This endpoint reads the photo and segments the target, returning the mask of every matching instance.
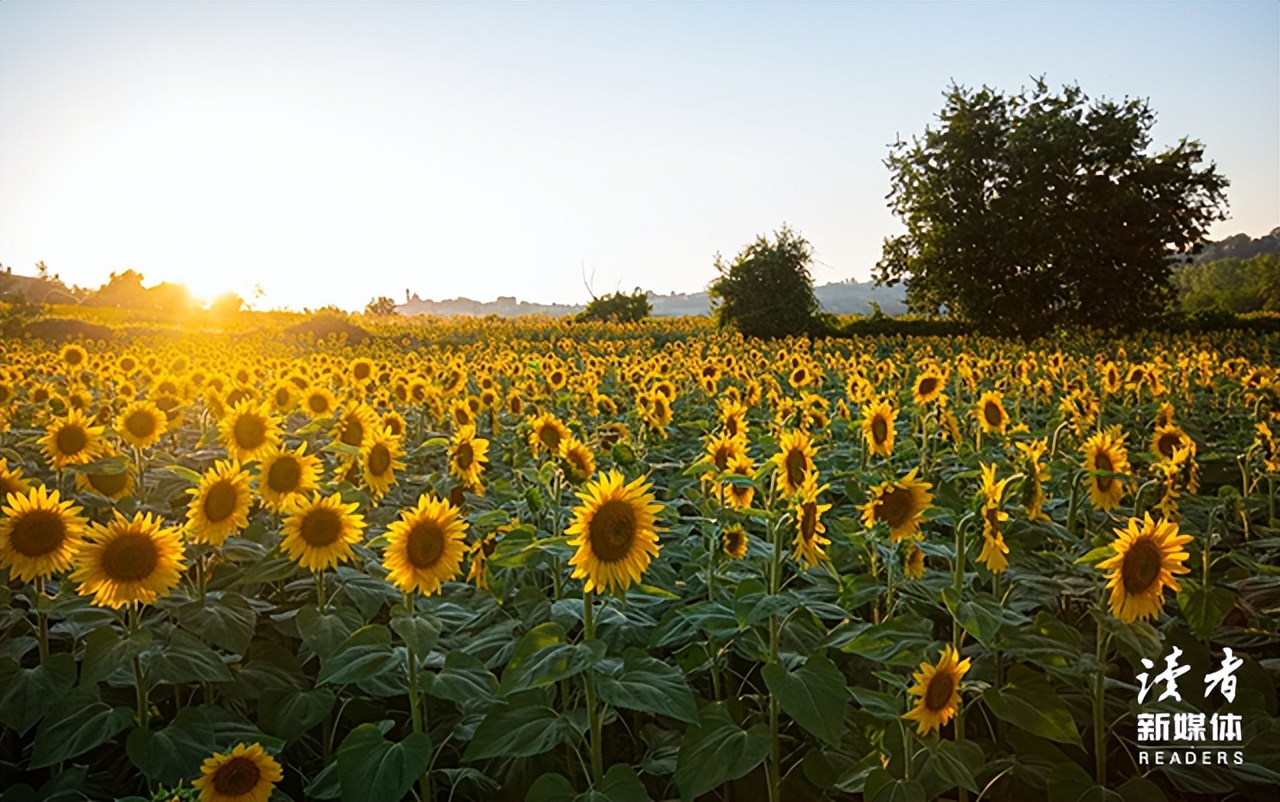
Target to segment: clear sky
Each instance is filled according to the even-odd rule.
[[[28,275],[40,259],[67,282],[97,287],[112,270],[137,269],[148,279],[185,282],[199,296],[264,289],[258,307],[336,305],[355,310],[377,295],[488,300],[503,294],[539,302],[584,302],[583,268],[598,294],[641,287],[658,292],[702,290],[715,274],[712,262],[787,222],[814,244],[817,283],[869,277],[884,238],[900,230],[885,206],[888,143],[923,131],[939,112],[948,82],[1014,91],[1040,74],[1054,87],[1075,81],[1091,97],[1147,97],[1156,113],[1155,146],[1195,137],[1230,181],[1231,218],[1211,235],[1263,234],[1280,224],[1280,2],[745,3],[0,3],[0,262]]]

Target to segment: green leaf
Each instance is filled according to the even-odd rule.
[[[48,713],[58,699],[71,689],[76,680],[76,664],[71,654],[56,653],[48,656],[42,664],[30,669],[22,668],[14,661],[8,659],[0,660],[0,721],[12,728],[20,735],[24,735]]]
[[[336,698],[327,688],[308,691],[287,691],[264,694],[259,700],[258,708],[259,722],[264,731],[290,741],[295,740],[323,721],[332,709]]]
[[[999,718],[1037,735],[1059,743],[1082,744],[1075,722],[1070,712],[1057,693],[1044,677],[1022,666],[1015,666],[1010,673],[1010,679],[1004,688],[988,688],[981,696],[990,711]]]
[[[76,757],[110,740],[129,727],[133,719],[133,711],[127,707],[112,707],[96,700],[87,693],[77,691],[63,696],[44,719],[35,737],[29,769],[34,770]]]
[[[307,647],[323,660],[332,654],[351,634],[359,623],[350,621],[340,613],[322,614],[315,607],[307,606],[299,609],[296,616],[296,625],[300,636]],[[355,611],[348,611],[350,616]]]
[[[883,768],[876,768],[869,773],[865,782],[863,798],[867,802],[925,802],[927,795],[922,784],[914,779],[908,780],[896,778]]]
[[[166,470],[178,476],[193,485],[198,485],[202,482],[202,477],[194,471],[180,465],[170,465],[165,467]]]
[[[745,731],[734,722],[722,703],[717,702],[706,705],[700,712],[699,723],[688,728],[681,742],[674,778],[683,800],[693,800],[731,781],[744,776],[763,762],[769,751],[771,741],[767,725],[758,724]]]
[[[132,763],[148,778],[169,786],[175,786],[184,779],[197,775],[202,762],[216,751],[214,728],[201,708],[182,708],[165,729],[153,731],[137,728],[131,732],[126,742],[126,750]]]
[[[896,721],[903,712],[901,700],[898,695],[872,690],[855,686],[849,686],[848,690],[853,696],[855,701],[862,710],[879,719],[889,721]]]
[[[799,603],[798,598],[792,593],[768,594],[763,583],[757,579],[746,579],[736,587],[733,607],[740,631],[767,620],[772,616],[784,614],[795,608]]]
[[[441,632],[439,625],[428,619],[416,616],[397,616],[391,620],[391,628],[418,657],[425,657],[433,650]]]
[[[182,631],[173,631],[168,645],[154,645],[142,653],[141,657],[148,684],[172,683],[181,684],[192,682],[234,682],[234,677],[219,655],[194,637]]]
[[[1196,637],[1202,640],[1208,640],[1222,623],[1235,604],[1235,594],[1230,590],[1215,586],[1205,587],[1186,582],[1177,597],[1179,605],[1187,621]]]
[[[469,762],[497,757],[528,757],[549,751],[564,740],[585,729],[585,720],[580,725],[569,716],[562,716],[549,707],[533,705],[507,708],[490,712],[479,725],[462,759]]]
[[[597,796],[608,802],[651,802],[651,798],[647,790],[632,766],[624,763],[617,763],[610,767],[603,778],[600,784],[595,790]]]
[[[566,637],[563,627],[553,622],[546,622],[532,629],[522,638],[503,673],[500,692],[504,697],[518,691],[550,685],[586,670],[598,657],[597,653],[586,644],[570,644],[565,642]]]
[[[402,660],[392,649],[390,631],[384,626],[375,624],[362,627],[350,635],[334,652],[331,656],[322,661],[322,666],[316,681],[317,686],[327,684],[351,684],[372,678],[386,672],[394,671],[402,665]]]
[[[699,720],[697,706],[683,674],[680,670],[648,655],[639,649],[630,648],[625,651],[621,669],[614,675],[600,675],[597,679],[597,688],[601,700],[616,707],[660,714],[686,722],[695,723]]]
[[[881,624],[865,628],[841,649],[846,652],[856,654],[874,663],[887,663],[891,665],[917,665],[921,654],[933,643],[932,623],[927,617],[912,615],[903,615],[888,620]]]
[[[362,724],[351,731],[339,748],[337,754],[338,773],[343,802],[383,802],[402,799],[430,764],[432,752],[430,737],[424,733],[412,733],[399,743],[387,740],[375,724]]]
[[[560,773],[544,773],[537,778],[527,790],[524,798],[526,802],[574,802],[577,794],[569,780]]]
[[[204,604],[197,600],[180,606],[176,611],[179,625],[205,642],[238,655],[244,655],[253,638],[257,615],[245,597],[235,593],[225,593],[218,597],[210,596]]]
[[[93,630],[86,639],[85,653],[80,672],[80,687],[88,688],[107,679],[118,670],[128,666],[133,657],[139,654],[149,645],[152,636],[150,631],[144,629],[121,638],[114,628],[105,626]]]
[[[1083,769],[1072,761],[1055,765],[1049,772],[1046,779],[1046,787],[1047,797],[1050,802],[1123,802],[1118,794],[1095,783],[1093,778]]]
[[[426,693],[432,696],[462,704],[479,700],[490,700],[496,698],[498,683],[492,673],[487,670],[478,658],[460,651],[451,651],[446,655],[444,667],[434,675],[424,673],[420,678],[424,683]]]
[[[979,791],[975,775],[983,770],[985,759],[981,747],[971,741],[958,742],[949,740],[941,740],[930,750],[929,767],[950,787],[959,787],[967,789],[975,793]]]
[[[809,657],[801,668],[794,672],[789,672],[780,663],[769,663],[763,667],[762,674],[767,686],[785,712],[803,728],[832,746],[838,745],[843,735],[849,695],[843,673],[824,654],[816,653]]]

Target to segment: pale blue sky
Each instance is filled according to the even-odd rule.
[[[1014,91],[1042,73],[1053,87],[1076,81],[1091,97],[1146,97],[1157,114],[1156,147],[1196,137],[1229,180],[1232,218],[1212,233],[1262,235],[1280,223],[1280,3],[1232,3],[494,3],[0,3],[0,263],[28,273],[40,259],[69,282],[97,286],[111,270],[138,269],[150,280],[181,280],[202,296],[263,286],[263,305],[363,307],[375,295],[489,299],[501,294],[536,301],[582,302],[584,263],[598,293],[639,286],[659,292],[700,290],[714,277],[713,254],[728,256],[785,221],[813,242],[818,283],[870,276],[884,237],[899,231],[885,205],[888,143],[921,132],[937,115],[948,82]]]

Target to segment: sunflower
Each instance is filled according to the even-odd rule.
[[[169,593],[178,583],[186,566],[183,561],[184,546],[178,529],[163,527],[162,519],[153,517],[150,513],[138,513],[130,520],[115,510],[115,519],[106,525],[93,524],[84,544],[78,549],[75,559],[77,567],[71,576],[82,596],[93,596],[93,603],[102,606],[118,608],[132,602],[151,603],[160,595]]]
[[[909,579],[916,580],[923,578],[925,572],[924,553],[914,541],[910,541],[903,559],[903,572],[905,577]]]
[[[191,783],[200,793],[199,802],[267,802],[276,783],[283,778],[282,767],[257,743],[249,745],[238,744],[232,751],[213,755],[205,760],[201,768],[201,777]]]
[[[746,437],[729,435],[726,431],[712,436],[706,442],[702,463],[714,466],[716,474],[727,472],[730,463],[737,458],[745,455],[747,448]]]
[[[861,507],[864,525],[870,528],[878,522],[885,522],[890,528],[891,541],[896,542],[907,536],[916,536],[919,531],[921,514],[931,506],[933,495],[928,492],[932,485],[917,479],[918,468],[913,468],[905,477],[895,482],[886,482],[872,488],[873,498]]]
[[[1173,575],[1187,573],[1191,570],[1183,565],[1190,555],[1182,548],[1193,539],[1191,535],[1179,535],[1177,524],[1163,519],[1157,524],[1147,512],[1142,521],[1130,517],[1127,529],[1116,528],[1117,539],[1112,545],[1115,555],[1097,564],[1098,570],[1109,570],[1107,587],[1112,589],[1109,604],[1112,614],[1125,622],[1157,617],[1162,607],[1165,586],[1177,592],[1180,586]]]
[[[58,491],[40,487],[21,493],[11,493],[0,510],[4,517],[0,519],[0,568],[8,567],[14,577],[23,582],[50,577],[71,567],[76,551],[81,546],[86,520],[80,516],[82,508],[60,499]]]
[[[194,497],[187,508],[187,533],[192,541],[209,544],[219,548],[228,537],[248,525],[248,515],[251,504],[250,475],[234,460],[216,462],[214,467],[203,474],[199,486],[185,491]]]
[[[295,500],[287,510],[288,515],[283,524],[281,546],[288,556],[303,567],[313,571],[321,571],[353,558],[352,544],[360,541],[365,525],[363,516],[355,513],[358,503],[344,504],[339,493],[323,498],[317,493],[309,500]]]
[[[471,559],[468,569],[466,581],[473,583],[477,588],[487,590],[489,586],[488,582],[487,561],[492,555],[496,549],[498,537],[498,531],[489,534],[470,548]],[[509,524],[499,529],[499,531],[510,531],[514,526]]]
[[[722,427],[725,433],[731,437],[746,436],[748,429],[747,418],[748,408],[739,401],[732,399],[726,399],[719,404],[719,413]]]
[[[1017,443],[1016,447],[1022,452],[1024,465],[1020,496],[1028,519],[1032,521],[1050,520],[1042,510],[1046,499],[1043,485],[1050,480],[1048,469],[1040,462],[1048,448],[1047,439],[1042,438],[1026,443]]]
[[[292,382],[285,380],[277,383],[269,393],[270,404],[273,411],[287,417],[299,404],[301,400],[301,392],[299,387]]]
[[[398,459],[405,454],[398,438],[392,435],[387,427],[383,426],[372,435],[363,457],[363,478],[376,500],[388,493],[391,486],[397,482],[395,471],[405,469],[405,464]]]
[[[917,377],[913,387],[913,400],[918,407],[938,400],[943,397],[942,393],[945,383],[944,377],[930,369]]]
[[[779,441],[779,452],[771,460],[775,465],[785,495],[794,495],[799,493],[808,475],[816,471],[813,459],[816,452],[809,435],[802,431],[783,431]]]
[[[467,425],[459,428],[451,438],[449,462],[449,473],[460,481],[469,489],[478,494],[483,493],[482,475],[488,460],[487,452],[490,444],[488,440],[475,436],[475,426]]]
[[[1118,426],[1109,430],[1097,432],[1085,442],[1082,448],[1084,455],[1084,468],[1089,474],[1088,484],[1091,502],[1095,509],[1107,511],[1118,507],[1126,492],[1125,484],[1121,479],[1108,475],[1096,475],[1102,473],[1126,474],[1130,468],[1124,443],[1128,434],[1122,434]]]
[[[937,664],[931,665],[927,662],[922,662],[919,670],[912,675],[916,685],[907,690],[909,694],[921,697],[910,711],[901,717],[918,723],[918,734],[922,736],[937,730],[951,720],[959,710],[960,702],[959,685],[970,666],[970,659],[959,661],[958,654],[952,646],[946,645]]]
[[[320,475],[320,461],[316,456],[304,454],[308,445],[304,441],[295,451],[288,451],[276,446],[264,454],[258,468],[258,489],[263,505],[274,512],[279,512],[292,501],[317,489]]]
[[[79,490],[87,492],[92,492],[114,501],[122,499],[133,495],[136,485],[134,472],[130,470],[121,470],[114,473],[99,472],[89,473],[81,470],[76,473],[76,485]],[[105,456],[114,456],[111,451]]]
[[[746,556],[749,541],[747,533],[741,525],[734,525],[723,530],[721,538],[721,546],[724,554],[734,560],[741,560]]]
[[[898,413],[885,399],[862,407],[862,429],[864,437],[871,454],[888,458],[892,455],[895,434],[894,426]]]
[[[1165,460],[1172,460],[1176,451],[1190,445],[1191,439],[1181,428],[1174,424],[1170,423],[1157,427],[1151,445],[1151,451],[1157,458]]]
[[[321,387],[311,387],[303,393],[300,405],[304,412],[312,419],[326,418],[332,415],[336,408],[336,400],[334,396],[328,389]]]
[[[560,442],[570,436],[569,430],[552,413],[544,413],[529,421],[532,429],[528,442],[535,456],[537,456],[544,450],[553,455],[558,453]]]
[[[589,479],[596,473],[596,460],[590,449],[575,437],[571,436],[561,441],[559,449],[559,455],[566,465],[568,469],[567,473],[573,482],[580,483]]]
[[[7,459],[0,457],[0,504],[3,504],[7,496],[12,493],[19,494],[27,493],[31,486],[30,481],[23,477],[22,467],[8,465]]]
[[[330,432],[333,439],[343,444],[363,451],[368,448],[374,438],[378,424],[378,414],[364,402],[358,402],[349,406],[336,422]]]
[[[281,436],[278,419],[270,413],[269,405],[246,399],[232,406],[228,413],[218,424],[222,441],[230,457],[244,463],[255,461],[280,444]]]
[[[574,566],[572,578],[585,578],[584,593],[596,590],[624,592],[630,584],[640,581],[652,558],[657,556],[660,546],[655,528],[656,516],[662,509],[651,492],[651,485],[641,477],[626,485],[621,473],[611,470],[587,484],[577,495],[582,503],[574,509],[574,521],[564,532],[572,538],[568,544],[578,549],[568,563]]]
[[[84,348],[75,344],[67,344],[61,350],[59,356],[64,365],[68,368],[73,369],[78,368],[83,365],[88,358],[88,354]]]
[[[39,440],[48,462],[57,470],[61,470],[68,466],[84,465],[94,461],[107,448],[102,436],[104,427],[94,425],[82,411],[71,409],[65,418],[56,419],[48,428],[45,435]]]
[[[727,506],[737,509],[749,509],[754,498],[755,488],[752,484],[728,481],[723,483],[721,497]],[[731,460],[725,476],[749,478],[753,477],[755,472],[754,461],[744,453]]]
[[[1009,417],[1003,406],[1003,397],[999,392],[987,391],[982,394],[974,412],[983,432],[1005,434],[1009,421]]]
[[[468,522],[461,517],[459,509],[448,501],[423,494],[413,508],[402,510],[399,519],[388,526],[385,538],[387,544],[383,553],[383,561],[390,582],[405,593],[421,592],[428,595],[438,592],[442,583],[453,579],[460,573],[462,560],[466,552],[465,540]]]
[[[830,540],[822,535],[827,531],[821,520],[821,514],[831,508],[831,504],[819,504],[817,498],[820,493],[828,489],[829,485],[817,486],[817,472],[808,475],[797,498],[794,512],[797,524],[797,532],[793,544],[795,548],[793,556],[807,568],[815,566],[829,559],[822,547],[830,544]]]
[[[125,441],[137,448],[146,448],[157,443],[165,431],[168,421],[167,416],[150,400],[135,401],[125,408],[117,420],[115,429]]]

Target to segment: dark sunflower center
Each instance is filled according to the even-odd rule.
[[[445,534],[437,522],[429,520],[419,522],[412,527],[406,539],[406,558],[410,564],[419,569],[428,569],[434,566],[444,554]]]
[[[544,425],[540,430],[538,434],[540,442],[550,450],[554,451],[558,449],[561,438],[559,431],[553,426],[549,425]]]
[[[159,560],[159,553],[156,543],[148,536],[139,532],[126,532],[111,540],[104,548],[101,559],[103,572],[114,582],[127,582],[144,580],[154,572]]]
[[[273,491],[281,494],[294,492],[300,484],[302,472],[301,466],[298,460],[291,456],[282,456],[274,462],[268,472],[267,479],[268,487]]]
[[[999,532],[999,510],[995,507],[990,507],[984,511],[984,517],[989,531],[993,536]]]
[[[1102,452],[1095,455],[1095,470],[1110,472],[1114,470],[1114,465],[1108,454]],[[1106,492],[1110,490],[1114,481],[1113,477],[1105,476],[1097,477],[1097,485],[1100,491]]]
[[[308,408],[314,413],[319,414],[328,411],[328,403],[326,398],[322,394],[317,393],[308,397]]]
[[[353,416],[347,418],[341,437],[341,442],[347,445],[357,447],[362,444],[364,437],[364,427],[360,420]]]
[[[83,353],[75,349],[70,349],[65,355],[65,363],[71,366],[79,366],[83,361],[84,357]]]
[[[261,777],[261,771],[254,761],[238,755],[217,769],[213,776],[213,783],[214,789],[218,794],[229,797],[237,797],[246,795],[256,787]]]
[[[1000,426],[1002,419],[1001,411],[999,405],[994,402],[989,401],[984,407],[983,412],[984,419],[989,426],[996,427]]]
[[[354,368],[353,374],[356,379],[362,381],[367,379],[371,376],[372,369],[371,365],[364,363],[357,363]]]
[[[886,442],[888,433],[888,424],[884,417],[878,414],[872,419],[871,426],[871,430],[874,443],[880,445]]]
[[[804,453],[797,449],[793,449],[787,455],[784,462],[786,471],[787,481],[792,486],[798,486],[802,484],[804,480],[806,472],[806,461]]]
[[[266,440],[266,423],[261,417],[254,415],[241,415],[234,425],[233,434],[237,445],[242,449],[251,451],[262,447]]]
[[[282,407],[288,405],[291,394],[287,387],[281,387],[276,390],[275,395],[275,401],[276,405]]]
[[[588,526],[588,538],[595,557],[602,562],[611,563],[624,559],[630,552],[636,533],[636,517],[632,506],[624,501],[615,499],[604,503],[594,513]]]
[[[725,431],[732,437],[737,435],[739,431],[738,421],[736,417],[731,417],[725,420]]]
[[[392,461],[391,451],[383,444],[378,442],[370,451],[367,460],[367,466],[371,474],[375,476],[382,476],[390,469]]]
[[[939,670],[935,672],[928,683],[923,701],[925,708],[931,712],[937,713],[947,708],[955,691],[955,678],[951,673]]]
[[[1174,454],[1175,448],[1181,445],[1181,438],[1175,433],[1167,433],[1160,436],[1157,442],[1157,449],[1161,455],[1167,459],[1171,459]]]
[[[726,551],[732,554],[737,555],[745,552],[746,542],[746,536],[744,530],[728,530],[724,535]]]
[[[67,455],[73,455],[78,453],[88,445],[88,434],[80,425],[69,425],[61,428],[58,432],[56,438],[56,445],[61,453]]]
[[[474,450],[472,445],[468,442],[464,442],[459,444],[455,452],[455,462],[460,470],[465,471],[471,467],[474,461]]]
[[[58,549],[66,538],[66,526],[61,516],[51,510],[37,509],[22,514],[11,520],[12,530],[10,536],[10,541],[14,549],[25,556],[32,558],[42,556]]]
[[[729,450],[727,446],[722,445],[717,447],[713,455],[713,463],[719,471],[724,471],[727,467],[729,455]]]
[[[877,518],[889,524],[891,528],[897,528],[909,522],[914,512],[914,507],[911,492],[901,487],[893,486],[888,489],[877,502],[874,509]]]
[[[301,536],[306,543],[312,547],[321,548],[329,545],[338,540],[342,530],[341,519],[337,512],[324,507],[314,509],[306,514],[301,524],[300,531]]]
[[[128,416],[125,422],[125,428],[134,436],[141,439],[149,437],[156,431],[156,422],[152,415],[144,411],[137,411]]]
[[[211,523],[219,523],[230,517],[234,513],[239,497],[237,490],[230,481],[221,480],[210,487],[206,494],[203,507],[205,516]]]
[[[818,520],[817,507],[816,502],[806,502],[801,505],[800,530],[800,534],[806,543],[812,543],[815,535]]]
[[[1146,592],[1158,578],[1162,564],[1162,555],[1160,549],[1149,539],[1144,538],[1133,543],[1125,554],[1121,568],[1121,578],[1126,593],[1139,594]]]
[[[919,384],[919,394],[924,397],[931,395],[935,391],[938,381],[935,377],[929,377],[921,380]]]
[[[122,492],[127,487],[128,473],[123,472],[114,474],[87,474],[87,481],[96,491],[105,496],[114,496]]]

